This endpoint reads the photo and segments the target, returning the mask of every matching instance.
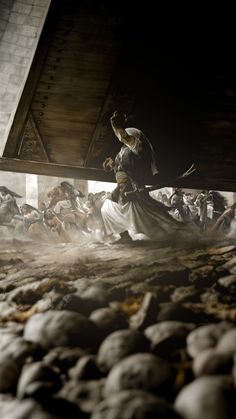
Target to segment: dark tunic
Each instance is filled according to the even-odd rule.
[[[146,183],[153,183],[153,178],[158,172],[156,161],[156,156],[152,146],[150,142],[144,134],[139,130],[135,128],[127,128],[126,130],[129,135],[131,135],[137,139],[137,143],[133,148],[126,145],[122,146],[121,150],[117,155],[115,159],[115,172],[123,171],[127,174],[137,187],[140,187],[144,185],[144,179]]]

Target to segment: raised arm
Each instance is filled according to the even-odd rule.
[[[132,136],[127,133],[125,129],[126,122],[125,115],[121,114],[117,111],[115,111],[110,119],[111,125],[114,132],[119,141],[127,145],[132,146],[134,145],[136,141],[135,137]]]

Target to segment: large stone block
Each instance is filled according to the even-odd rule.
[[[10,9],[11,9],[14,2],[14,0],[1,0],[1,2],[0,3],[6,7]]]
[[[19,90],[18,86],[16,84],[10,83],[9,83],[7,87],[7,93],[15,95],[17,95],[17,94]]]
[[[38,42],[41,31],[51,0],[0,0],[0,72],[1,76],[0,89],[0,112],[9,114],[6,119],[1,115],[0,150],[0,154],[2,154],[7,138],[9,127],[9,122],[14,114],[19,101],[24,84],[36,46]]]
[[[31,57],[32,53],[31,49],[27,48],[28,47],[23,47],[13,44],[7,44],[7,45],[6,46],[4,41],[2,41],[3,47],[7,49],[7,46],[8,45],[8,52],[13,55],[11,56],[9,61],[15,62],[14,61],[14,55],[18,56],[27,57]]]
[[[11,74],[13,74],[17,76],[25,76],[25,75],[27,68],[26,66],[22,66],[13,64],[10,63],[9,66],[10,68],[9,69]],[[14,56],[13,60],[15,58]]]
[[[6,21],[8,21],[10,15],[10,11],[8,9],[4,8],[2,9],[1,10],[1,20]]]
[[[26,68],[28,66],[29,62],[29,58],[27,57],[15,56],[14,59],[15,64],[22,66],[24,66]]]
[[[25,17],[25,19],[24,24],[26,25],[30,25],[35,27],[39,27],[41,25],[42,21],[42,17],[29,16]]]
[[[1,101],[3,105],[3,109],[5,108],[6,102],[11,103],[9,102],[14,102],[16,99],[16,95],[7,93],[4,93],[0,95],[0,103]],[[1,112],[1,107],[0,110]]]
[[[7,22],[1,19],[0,20],[0,31],[3,33],[5,30],[7,23]]]
[[[8,74],[3,74],[2,72],[1,77],[1,84],[3,85],[7,85],[10,79],[10,75]],[[1,55],[1,51],[0,53]]]
[[[30,4],[25,4],[25,1],[23,2],[16,0],[14,3],[12,11],[17,12],[18,12],[29,15],[32,9],[33,0],[31,0]]]
[[[22,25],[21,25],[14,23],[9,22],[7,25],[7,31],[13,34],[15,34],[20,33],[20,29]]]
[[[11,72],[11,64],[7,62],[0,62],[0,73],[7,73],[7,74]]]
[[[37,30],[38,29],[33,26],[28,25],[24,25],[19,28],[19,33],[25,36],[36,38],[38,34]]]
[[[12,112],[13,108],[13,103],[11,102],[5,102],[5,101],[3,102],[1,98],[1,94],[0,97],[0,112]],[[0,139],[4,137],[6,131],[5,130],[1,132],[0,133]]]
[[[0,82],[0,94],[4,94],[6,91],[6,85],[5,84],[1,84]]]
[[[33,6],[32,10],[30,14],[32,17],[36,17],[41,18],[45,15],[45,7],[41,7],[44,5],[40,3],[42,2],[40,2],[38,6]],[[36,2],[35,3],[36,5]]]
[[[14,34],[8,30],[6,30],[4,34],[2,39],[7,42],[10,43],[16,44],[18,39],[18,35]]]
[[[17,76],[13,75],[10,75],[9,80],[10,83],[19,86],[17,87],[21,86],[22,82],[22,77]]]
[[[40,5],[41,7],[45,7],[49,5],[50,5],[51,0],[34,0],[34,4],[36,5]],[[27,0],[23,0],[25,1]]]
[[[0,123],[7,124],[10,118],[11,114],[9,113],[0,113]]]
[[[11,14],[10,13],[9,22],[19,24],[24,24],[25,19],[25,15],[21,13],[17,12],[13,12]]]

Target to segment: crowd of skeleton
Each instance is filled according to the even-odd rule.
[[[197,226],[200,231],[211,233],[217,232],[223,234],[228,234],[230,231],[232,223],[235,217],[236,203],[229,206],[227,200],[220,192],[211,190],[210,191],[204,190],[200,191],[195,194],[189,192],[185,192],[180,188],[175,188],[173,193],[168,197],[166,193],[159,192],[156,198],[171,208],[170,210],[174,218],[187,224],[193,224]]]
[[[0,186],[0,226],[4,226],[11,234],[25,237],[37,240],[49,240],[63,242],[69,242],[82,235],[85,237],[93,237],[94,233],[99,231],[100,238],[105,236],[104,228],[101,213],[101,209],[105,199],[111,198],[111,194],[103,191],[95,194],[89,193],[87,197],[80,191],[75,189],[69,182],[64,181],[50,191],[47,195],[48,204],[44,202],[40,202],[38,208],[32,206],[26,203],[22,205],[18,205],[17,200],[21,196],[4,186]],[[170,196],[160,191],[156,191],[153,197],[167,207],[172,217],[185,224],[190,225],[194,225],[202,234],[207,233],[214,233],[226,235],[231,232],[232,224],[235,217],[236,204],[229,206],[223,195],[217,191],[200,191],[194,195],[193,193],[185,192],[179,188],[175,188]]]
[[[50,239],[63,242],[73,241],[74,236],[83,235],[88,237],[96,229],[103,229],[101,213],[101,208],[104,200],[111,195],[103,191],[95,194],[89,193],[87,197],[79,190],[76,190],[70,182],[64,181],[49,191],[45,197],[45,201],[40,201],[37,208],[27,203],[20,205],[17,202],[17,198],[22,198],[21,196],[4,186],[0,186],[0,226],[6,227],[10,233],[17,233],[17,235],[23,235],[35,239]]]

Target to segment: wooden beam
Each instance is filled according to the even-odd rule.
[[[29,112],[29,119],[28,123],[30,122],[32,128],[38,144],[44,157],[46,162],[50,162],[46,149],[41,137],[37,126],[33,116],[32,112]],[[22,148],[24,144],[25,140],[25,136],[23,135],[20,142],[19,148],[17,154],[17,158],[21,159],[22,158],[24,160],[21,155]],[[41,160],[35,158],[35,155],[34,152],[32,157],[36,160]]]
[[[93,180],[107,182],[115,182],[115,178],[113,173],[108,173],[100,169],[79,167],[77,166],[48,163],[16,159],[11,159],[2,157],[4,158],[0,158],[0,171],[8,171],[15,172],[28,173],[42,175],[62,177],[75,178],[89,180]]]
[[[77,166],[57,164],[14,159],[0,158],[0,171],[6,171],[26,173],[51,176],[73,178],[106,182],[115,182],[115,178],[113,172],[106,172],[100,169],[90,168],[86,168]],[[220,173],[218,177],[207,177],[205,172],[203,172],[198,166],[195,173],[187,178],[174,182],[166,181],[165,187],[174,187],[176,186],[184,188],[195,189],[218,190],[223,191],[236,192],[236,188],[235,177],[229,177],[229,176],[222,181]],[[161,185],[165,184],[164,178],[159,180]]]

